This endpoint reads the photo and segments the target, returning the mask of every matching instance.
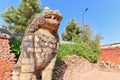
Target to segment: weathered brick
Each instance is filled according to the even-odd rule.
[[[33,73],[21,73],[20,76],[20,80],[31,80],[32,74]]]
[[[29,52],[33,52],[34,50],[34,48],[30,47],[28,47],[27,50]]]
[[[22,58],[22,64],[26,64],[26,63],[30,64],[30,62],[31,64],[30,59],[26,58]]]
[[[35,48],[35,52],[41,52],[42,51],[40,47],[39,48]]]
[[[2,33],[0,30],[0,80],[10,80],[12,70],[14,62],[14,56],[13,58],[10,52],[10,47],[9,42],[10,36],[8,34]],[[10,59],[12,60],[9,60]]]
[[[33,66],[30,64],[28,64],[24,65],[26,64],[22,65],[21,70],[21,72],[34,72],[35,70],[34,71],[34,66]]]

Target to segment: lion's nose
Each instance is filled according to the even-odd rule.
[[[54,19],[55,18],[53,14],[51,17],[51,19]]]
[[[56,16],[52,15],[51,18],[52,19],[57,19]]]

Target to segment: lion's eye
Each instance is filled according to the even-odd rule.
[[[59,20],[55,15],[53,19],[59,21]]]
[[[56,17],[52,18],[55,19],[56,19]]]
[[[52,16],[49,15],[45,16],[45,18],[51,19],[51,17]]]
[[[50,15],[49,17],[47,17],[45,18],[51,19]]]

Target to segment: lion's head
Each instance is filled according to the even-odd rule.
[[[42,15],[45,20],[45,25],[44,23],[43,28],[48,28],[50,30],[54,31],[58,29],[60,22],[62,19],[62,15],[60,14],[58,10],[54,10],[46,9],[44,11],[43,9]]]
[[[37,14],[36,16],[29,25],[28,30],[28,31],[33,32],[34,32],[41,28],[44,29],[46,29],[50,31],[51,32],[56,32],[57,31],[61,20],[62,20],[62,16],[59,12],[58,10],[51,10],[47,8],[48,9],[44,9],[42,13]]]

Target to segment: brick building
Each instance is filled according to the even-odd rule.
[[[108,62],[112,62],[118,64],[120,64],[120,43],[113,43],[115,44],[103,45],[102,44],[101,50],[101,54],[99,60],[102,60]]]

